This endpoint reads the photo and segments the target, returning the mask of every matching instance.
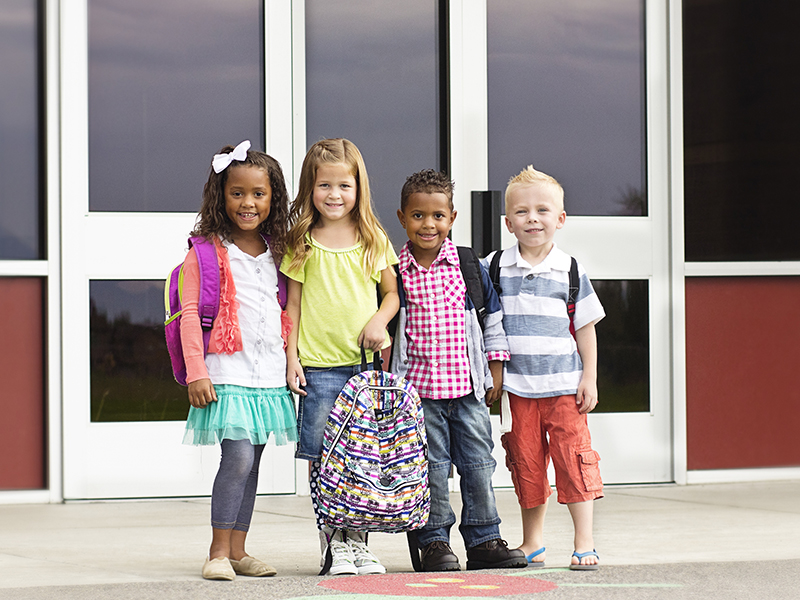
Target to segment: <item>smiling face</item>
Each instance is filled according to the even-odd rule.
[[[313,203],[320,216],[320,221],[323,226],[348,218],[355,207],[357,199],[357,183],[349,167],[343,163],[323,163],[317,168],[312,198]]]
[[[231,166],[224,189],[226,213],[232,224],[232,235],[234,239],[244,234],[257,235],[259,226],[270,215],[272,192],[268,173],[259,167],[248,165]]]
[[[449,199],[444,193],[438,192],[429,193],[423,192],[415,192],[410,195],[403,210],[398,210],[398,217],[412,244],[412,253],[417,261],[427,268],[436,257],[443,243],[451,229],[457,213],[451,209]]]
[[[519,241],[520,249],[523,254],[530,253],[543,258],[552,249],[553,239],[556,231],[563,227],[566,217],[563,206],[553,187],[547,184],[535,184],[515,187],[506,201],[506,214],[505,221],[508,229]]]

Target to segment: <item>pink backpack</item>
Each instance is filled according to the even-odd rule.
[[[207,354],[213,323],[219,311],[220,287],[220,274],[216,248],[214,243],[201,236],[194,236],[188,239],[189,248],[194,247],[200,274],[200,296],[198,302],[198,310],[203,334],[204,354]],[[173,269],[165,283],[165,337],[175,379],[181,385],[186,386],[186,366],[182,350],[180,331],[184,274],[183,270],[184,262]],[[281,308],[285,310],[286,298],[286,278],[275,264],[278,271],[278,298]],[[265,241],[269,246],[269,236],[264,236]]]

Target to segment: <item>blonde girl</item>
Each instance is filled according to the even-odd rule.
[[[300,398],[298,421],[299,439],[296,456],[310,461],[310,478],[312,501],[320,534],[323,575],[384,573],[385,569],[367,546],[365,533],[335,531],[325,526],[320,518],[316,498],[316,486],[326,420],[341,389],[348,379],[360,370],[360,347],[368,350],[368,356],[390,345],[386,326],[399,307],[396,278],[392,267],[398,260],[387,235],[373,212],[367,173],[361,153],[353,143],[345,139],[327,139],[316,143],[308,151],[302,166],[298,193],[291,208],[287,250],[281,269],[289,278],[287,312],[296,325],[289,336],[287,347],[287,384]],[[383,299],[378,306],[376,283]],[[325,560],[330,549],[330,566]]]
[[[195,249],[191,248],[184,263],[184,285],[181,339],[187,370],[188,395],[191,406],[183,443],[198,445],[221,444],[221,461],[212,489],[211,510],[212,542],[201,573],[205,579],[233,580],[236,575],[269,576],[277,574],[273,567],[247,554],[244,546],[254,507],[261,454],[270,436],[278,445],[296,441],[297,431],[293,399],[285,383],[284,339],[288,325],[282,316],[278,298],[283,276],[276,268],[286,250],[288,199],[280,164],[266,153],[249,150],[249,140],[236,147],[226,146],[214,157],[193,236],[202,236],[215,244],[220,272],[220,310],[214,321],[206,356],[198,309],[200,276]]]

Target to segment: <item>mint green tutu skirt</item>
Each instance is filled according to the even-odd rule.
[[[190,445],[216,445],[224,439],[235,440],[247,439],[254,445],[266,444],[271,435],[276,445],[283,445],[297,441],[297,428],[294,401],[288,388],[251,388],[234,385],[214,385],[218,400],[202,408],[190,407],[183,443]]]

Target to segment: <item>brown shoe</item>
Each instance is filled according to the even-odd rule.
[[[460,566],[457,557],[447,543],[442,541],[435,541],[422,548],[421,555],[422,572],[451,571],[460,571]]]
[[[467,570],[491,569],[496,568],[523,568],[527,566],[527,559],[523,551],[519,549],[509,549],[505,540],[499,538],[497,539],[488,541],[471,548],[467,549]]]

